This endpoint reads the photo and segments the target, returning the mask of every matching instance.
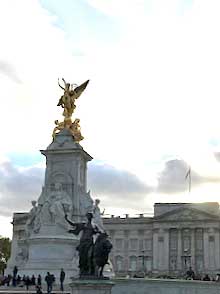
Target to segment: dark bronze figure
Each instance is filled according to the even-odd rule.
[[[78,235],[82,230],[82,236],[81,234],[80,242],[76,249],[78,250],[79,254],[79,260],[80,278],[87,278],[91,277],[96,278],[103,278],[103,271],[105,264],[108,264],[108,256],[112,248],[112,244],[108,239],[108,235],[104,232],[100,232],[96,226],[92,225],[92,220],[93,216],[91,212],[86,214],[87,219],[87,223],[74,223],[68,219],[67,215],[64,216],[66,220],[74,229],[69,230],[69,232]],[[94,240],[94,235],[98,234],[95,243]]]
[[[80,242],[76,249],[78,250],[79,254],[79,261],[80,277],[87,276],[94,276],[94,272],[93,255],[94,246],[93,235],[97,234],[99,232],[97,227],[94,227],[91,222],[92,220],[92,213],[87,213],[86,218],[87,216],[87,223],[74,223],[68,219],[67,215],[64,216],[66,220],[70,225],[74,227],[74,229],[68,231],[73,234],[78,235],[82,230],[82,235],[80,239]]]
[[[113,246],[108,238],[108,235],[104,232],[105,233],[100,233],[95,242],[94,247],[93,257],[95,270],[95,276],[99,277],[103,277],[103,271],[105,264],[108,264],[108,257],[111,250]]]

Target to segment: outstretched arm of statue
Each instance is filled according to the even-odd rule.
[[[76,225],[76,224],[69,220],[67,214],[65,214],[65,219],[70,225],[75,227]]]
[[[66,90],[60,85],[59,81],[59,77],[58,80],[58,84],[61,89]]]
[[[66,87],[67,84],[64,78],[62,78],[63,81]]]
[[[85,224],[83,223],[74,223],[68,219],[68,217],[66,213],[65,216],[65,220],[74,228],[70,230],[67,231],[70,233],[74,233],[72,234],[78,235],[81,230],[83,229]]]

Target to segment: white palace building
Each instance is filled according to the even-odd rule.
[[[220,272],[220,215],[219,204],[216,202],[209,202],[205,203],[154,203],[154,217],[146,217],[141,214],[137,217],[130,217],[127,214],[124,218],[112,216],[103,219],[105,228],[109,235],[113,244],[113,248],[110,257],[116,276],[124,276],[128,275],[133,276],[140,274],[156,277],[159,276],[166,276],[179,277],[184,275],[189,267],[191,266],[196,275],[203,275],[207,273],[213,277]],[[27,219],[28,213],[14,213],[13,222],[13,234],[12,247],[13,251],[16,256],[12,255],[9,264],[21,266],[19,262],[20,254],[18,250],[16,250],[17,244],[22,243],[25,233],[25,226]]]
[[[191,265],[196,275],[203,275],[206,273],[213,276],[220,272],[220,215],[219,204],[215,202],[208,202],[206,203],[154,203],[154,217],[145,217],[141,213],[139,217],[132,218],[127,215],[123,218],[119,217],[104,218],[104,224],[106,229],[110,236],[113,243],[113,249],[111,255],[111,260],[113,264],[116,275],[127,275],[134,276],[141,272],[150,276],[166,276],[179,277],[184,275]]]

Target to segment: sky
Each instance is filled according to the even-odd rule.
[[[13,212],[29,211],[31,207],[31,200],[38,198],[44,181],[45,159],[38,150],[46,149],[51,142],[55,119],[62,120],[62,110],[56,106],[62,92],[57,83],[58,78],[64,78],[71,83],[79,84],[89,79],[89,84],[76,103],[75,117],[80,118],[82,134],[85,138],[80,144],[94,158],[88,167],[88,189],[93,197],[101,200],[100,205],[107,215],[123,216],[126,212],[133,216],[141,213],[152,214],[154,202],[193,202],[220,201],[220,123],[219,112],[220,90],[220,41],[219,37],[220,17],[220,2],[216,0],[79,0],[18,0],[1,0],[0,5],[0,34],[1,38],[0,59],[0,82],[1,96],[0,119],[1,128],[0,169],[0,235],[11,236],[12,232],[11,224]],[[192,189],[188,193],[188,181],[184,178],[191,165]]]

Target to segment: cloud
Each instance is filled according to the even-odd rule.
[[[43,168],[33,167],[22,169],[17,168],[10,162],[3,162],[0,166],[0,214],[6,216],[11,216],[13,212],[21,212],[29,210],[30,206],[30,201],[38,198],[40,193],[43,182],[43,178],[44,172]]]
[[[220,152],[214,152],[215,159],[218,161],[220,161]]]
[[[101,164],[93,163],[89,165],[88,172],[88,185],[91,190],[91,196],[94,198],[100,198],[106,207],[110,206],[113,207],[122,208],[126,207],[141,208],[143,201],[147,195],[152,191],[151,187],[147,186],[143,183],[132,173],[122,170],[116,168],[107,164]],[[20,168],[9,161],[0,163],[0,214],[6,216],[11,216],[13,212],[26,211],[30,210],[30,201],[34,199],[37,200],[40,194],[43,183],[45,169],[42,167],[31,166],[33,167]]]
[[[188,188],[188,181],[185,177],[189,168],[188,164],[182,160],[175,159],[166,162],[163,171],[159,174],[158,179],[158,183],[157,192],[162,193],[176,193],[186,191]],[[195,172],[191,169],[191,178],[193,182],[193,185],[197,185],[207,180],[203,177],[202,177]]]
[[[139,180],[137,176],[127,171],[116,168],[107,164],[90,164],[88,171],[88,185],[91,189],[91,193],[94,198],[98,197],[98,198],[102,199],[104,205],[113,207],[122,208],[131,208],[142,209],[143,202],[147,195],[152,191],[152,187],[146,185]]]
[[[0,59],[0,72],[1,72],[8,77],[13,81],[17,83],[21,83],[21,81],[17,74],[16,70],[15,70],[14,66],[9,63],[5,62],[7,61],[1,61]]]

